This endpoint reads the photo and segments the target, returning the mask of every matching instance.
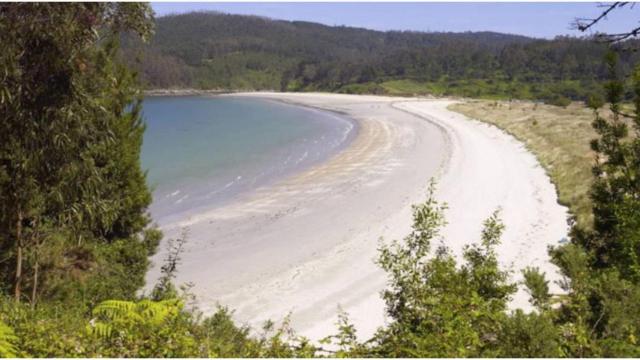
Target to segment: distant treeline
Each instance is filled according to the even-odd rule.
[[[146,46],[125,38],[124,45],[126,58],[142,60],[136,65],[147,88],[180,88],[309,91],[313,90],[353,93],[420,94],[452,95],[505,98],[540,99],[553,102],[585,99],[595,87],[596,82],[607,77],[603,62],[606,46],[587,39],[560,37],[548,41],[521,36],[488,32],[444,33],[401,32],[396,31],[384,32],[342,26],[334,27],[308,22],[271,20],[266,18],[205,12],[187,13],[156,18],[156,34]],[[626,74],[639,55],[630,52],[622,55],[620,65]]]

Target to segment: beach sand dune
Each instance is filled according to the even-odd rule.
[[[210,314],[218,304],[230,307],[239,321],[258,327],[267,319],[281,320],[289,313],[293,329],[315,340],[334,333],[339,306],[349,314],[361,337],[366,338],[384,323],[384,305],[379,295],[386,283],[386,276],[374,263],[379,242],[400,239],[410,232],[411,205],[424,201],[429,180],[434,177],[438,183],[437,197],[450,205],[446,214],[449,225],[444,229],[442,242],[459,255],[464,245],[479,239],[483,220],[500,207],[506,230],[499,252],[501,261],[515,270],[514,278],[519,279],[519,269],[532,265],[539,266],[552,280],[558,277],[546,254],[547,245],[554,245],[567,234],[566,209],[558,204],[554,187],[534,157],[516,140],[497,129],[446,110],[452,101],[329,94],[244,93],[231,95],[262,97],[344,113],[358,122],[358,133],[351,145],[327,161],[276,183],[243,195],[224,207],[193,214],[172,223],[160,224],[167,237],[176,237],[184,227],[189,229],[189,237],[177,279],[178,283],[191,282],[201,310]],[[153,260],[156,265],[150,272],[147,281],[153,283],[164,255],[161,250]],[[511,304],[515,307],[528,307],[526,292],[520,291]]]

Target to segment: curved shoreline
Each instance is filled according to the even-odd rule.
[[[555,197],[555,189],[530,153],[520,151],[518,142],[496,129],[490,131],[458,114],[446,110],[447,101],[327,94],[246,93],[232,95],[275,99],[347,114],[360,122],[362,132],[352,144],[331,159],[289,179],[259,191],[250,199],[211,213],[191,225],[192,234],[177,281],[195,283],[194,292],[203,311],[212,312],[218,302],[235,310],[235,318],[258,328],[265,319],[282,320],[290,311],[292,326],[302,334],[316,340],[335,332],[335,323],[339,305],[347,312],[362,338],[370,336],[384,321],[384,305],[378,294],[386,285],[386,276],[372,261],[377,255],[378,239],[402,239],[411,229],[411,205],[424,200],[429,179],[436,176],[440,179],[437,196],[450,204],[446,215],[450,225],[442,232],[454,253],[459,253],[465,244],[479,240],[482,221],[503,201],[507,229],[500,251],[501,260],[508,262],[515,256],[516,269],[531,263],[522,251],[535,255],[536,264],[548,273],[555,272],[545,257],[548,240],[567,233],[558,224],[566,221]],[[514,301],[516,306],[526,305],[526,295],[521,291]],[[514,187],[508,182],[523,183]]]
[[[475,215],[475,225],[486,218],[494,211],[498,211],[506,228],[498,248],[498,256],[502,267],[512,270],[512,280],[518,282],[519,288],[509,304],[511,309],[534,310],[529,301],[529,295],[520,284],[522,277],[521,270],[528,266],[537,267],[546,274],[551,293],[563,293],[558,283],[562,279],[558,270],[550,261],[547,247],[558,245],[562,239],[568,237],[570,212],[567,207],[559,203],[557,189],[535,155],[521,142],[512,135],[493,125],[473,119],[449,110],[448,106],[456,101],[440,101],[422,102],[406,101],[398,104],[397,108],[407,111],[432,123],[440,125],[447,133],[457,135],[452,137],[451,163],[459,169],[448,169],[441,179],[444,186],[437,190],[438,200],[455,204],[446,214],[449,225],[445,226],[442,236],[456,255],[460,256],[465,243],[460,240],[463,233],[469,233],[453,225],[469,223],[470,213]],[[475,164],[479,170],[473,182],[465,181],[464,170],[460,172],[460,163]],[[471,199],[474,193],[483,192],[483,202],[465,201],[466,206],[461,206],[460,198]],[[501,151],[483,159],[483,150],[490,147],[489,142]],[[500,167],[503,174],[514,175],[508,180],[494,174],[494,169]],[[482,227],[476,227],[476,237],[466,242],[477,241]],[[511,165],[508,169],[503,168],[505,164]],[[487,211],[492,202],[493,210]],[[485,217],[477,216],[484,212]],[[469,191],[470,186],[476,189]]]
[[[360,125],[358,121],[344,114],[315,107],[304,106],[285,101],[263,98],[259,101],[270,107],[274,106],[277,110],[290,108],[304,113],[305,118],[296,121],[307,121],[307,116],[314,118],[310,121],[322,124],[323,130],[330,129],[321,138],[316,135],[300,137],[295,142],[281,144],[281,149],[273,152],[285,156],[279,157],[274,155],[273,160],[265,159],[268,165],[253,173],[251,168],[235,167],[227,184],[223,187],[224,182],[217,187],[212,187],[213,173],[198,178],[194,181],[189,178],[170,187],[165,186],[164,192],[154,192],[154,202],[150,209],[153,218],[165,229],[187,226],[196,221],[201,215],[244,199],[258,188],[269,186],[306,171],[329,160],[348,147],[358,135]],[[173,195],[180,193],[181,198],[202,199],[196,203],[180,206],[162,200],[168,198],[173,202]],[[185,97],[207,100],[213,97],[202,94],[196,95],[184,94]],[[156,95],[173,100],[176,96],[172,94]],[[247,100],[240,97],[236,99],[247,103]],[[223,170],[228,176],[230,170]],[[229,189],[229,185],[235,185]]]

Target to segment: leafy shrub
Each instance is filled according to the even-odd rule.
[[[432,258],[430,252],[431,241],[437,238],[441,227],[445,224],[444,213],[446,206],[438,204],[433,197],[434,189],[432,184],[429,197],[425,204],[414,206],[413,232],[401,242],[395,241],[390,245],[382,245],[378,262],[389,275],[389,287],[383,294],[391,324],[379,332],[376,339],[384,356],[401,357],[458,357],[497,356],[502,335],[500,325],[506,316],[505,310],[507,302],[516,289],[515,285],[508,282],[509,273],[499,269],[495,248],[498,244],[504,227],[495,214],[485,222],[481,244],[466,247],[464,251],[464,262],[461,267],[446,247],[439,247]]]
[[[23,356],[46,357],[67,357],[86,356],[87,337],[84,330],[86,323],[86,310],[77,304],[63,306],[56,304],[42,303],[34,309],[25,304],[17,303],[11,299],[5,297],[0,300],[0,321],[12,328],[15,335],[13,343]]]
[[[17,338],[11,328],[2,322],[0,320],[0,358],[6,358],[17,357],[18,351],[15,345]]]
[[[351,84],[343,86],[337,90],[339,93],[354,94],[376,94],[380,95],[386,93],[385,89],[379,85],[375,83],[361,83],[356,84]]]
[[[501,351],[501,356],[507,357],[522,358],[563,357],[560,338],[560,334],[551,317],[546,314],[542,314],[533,313],[525,314],[522,310],[517,309],[512,316],[507,317],[503,323],[503,336],[500,343]]]
[[[547,104],[552,105],[560,107],[566,107],[570,105],[571,104],[571,100],[565,96],[559,95],[556,94],[548,98],[543,101]]]

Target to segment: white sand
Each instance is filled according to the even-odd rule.
[[[226,207],[191,216],[176,223],[161,225],[167,237],[175,236],[184,225],[189,228],[190,234],[177,282],[192,282],[201,309],[211,313],[218,302],[233,309],[238,320],[258,328],[267,319],[280,320],[290,312],[292,325],[301,334],[316,339],[335,333],[335,322],[339,304],[348,313],[363,339],[384,323],[384,305],[379,295],[386,282],[386,275],[374,264],[380,237],[399,240],[410,231],[411,205],[424,201],[429,178],[438,178],[438,199],[448,203],[447,219],[450,224],[443,231],[443,242],[459,255],[465,244],[479,240],[483,220],[500,206],[506,229],[499,251],[501,261],[515,270],[514,278],[519,279],[519,270],[530,265],[538,266],[552,279],[558,279],[555,268],[549,262],[546,245],[554,245],[567,234],[566,209],[558,204],[554,187],[534,157],[516,140],[497,129],[446,110],[450,101],[328,94],[246,93],[232,96],[259,96],[346,113],[360,123],[360,133],[349,147],[329,160],[304,172],[241,197]],[[511,303],[513,307],[528,307],[526,292],[520,291]],[[152,283],[159,273],[157,265],[149,274],[148,281]],[[161,251],[153,260],[158,266],[165,254]]]

